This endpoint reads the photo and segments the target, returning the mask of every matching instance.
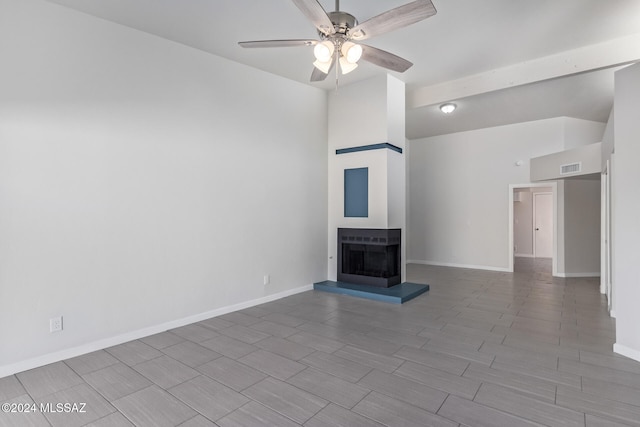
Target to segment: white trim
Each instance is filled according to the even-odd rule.
[[[525,254],[515,253],[514,255],[515,257],[530,258],[535,258],[535,255],[531,254]]]
[[[599,272],[587,273],[589,272],[585,272],[583,273],[559,273],[558,272],[557,277],[566,278],[583,278],[600,277],[601,273]]]
[[[112,337],[95,341],[78,346],[47,354],[8,365],[0,366],[0,378],[28,370],[110,347],[131,341],[204,320],[276,300],[289,296],[308,291],[314,289],[312,284],[255,299],[205,312],[179,319],[148,327]]]
[[[608,239],[608,236],[606,230],[607,214],[607,178],[608,180],[607,168],[608,160],[601,174],[601,202],[600,245],[600,263],[602,272],[600,284],[600,294],[607,294],[606,284],[607,268],[606,252],[607,253],[606,243]]]
[[[485,270],[503,272],[513,272],[507,268],[499,267],[488,266],[472,265],[452,263],[446,263],[433,261],[415,260],[407,260],[407,264],[416,264],[438,266],[450,267],[470,269]]]
[[[616,318],[616,312],[615,310],[611,310],[610,313],[609,313],[612,318]]]
[[[614,342],[613,349],[614,352],[640,362],[640,351],[615,343]]]
[[[612,275],[613,269],[612,225],[611,217],[612,211],[611,176],[611,169],[613,166],[613,153],[610,158],[606,160],[601,177],[601,268],[602,273],[601,278],[601,292],[607,295],[608,309],[611,313],[614,309]]]

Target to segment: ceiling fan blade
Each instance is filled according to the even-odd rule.
[[[436,14],[437,12],[433,4],[430,0],[417,0],[390,10],[374,17],[354,27],[348,31],[348,36],[355,40],[363,40],[407,26],[425,19]]]
[[[327,35],[335,33],[335,30],[332,22],[323,8],[317,0],[292,0],[293,2],[298,8],[313,24],[319,31]]]
[[[331,64],[327,73],[325,73],[314,66],[313,69],[310,80],[312,82],[317,82],[324,81],[330,72],[332,71],[335,64],[335,60],[334,62],[333,58]]]
[[[363,47],[363,51],[361,59],[365,60],[379,66],[401,73],[410,68],[414,64],[409,61],[386,51],[366,45],[360,45]]]
[[[260,48],[283,47],[312,46],[318,43],[318,40],[306,39],[293,39],[289,40],[272,40],[250,41],[245,41],[237,43],[242,47],[247,48]]]
[[[322,71],[315,67],[313,67],[313,69],[310,80],[311,82],[315,82],[324,81],[326,78],[328,74],[323,73]]]

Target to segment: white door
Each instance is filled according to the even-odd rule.
[[[553,202],[552,193],[534,193],[534,254],[535,257],[544,258],[551,258],[553,254]]]

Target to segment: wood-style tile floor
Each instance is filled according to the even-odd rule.
[[[599,292],[598,279],[552,279],[548,260],[517,259],[515,274],[450,268],[409,265],[408,281],[431,284],[431,291],[401,306],[311,291],[0,379],[0,402],[40,403],[86,403],[85,413],[47,413],[13,414],[0,412],[0,426],[281,426],[488,426],[640,426],[640,363],[612,353],[616,325],[606,312],[606,300]]]

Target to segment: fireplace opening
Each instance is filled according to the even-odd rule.
[[[401,229],[347,229],[339,228],[338,233],[338,272],[337,276],[338,281],[382,287],[389,287],[400,283]]]
[[[357,244],[342,244],[342,271],[347,274],[353,274],[365,276],[388,278],[398,275],[398,266],[396,261],[398,248],[398,245],[384,246],[380,246]]]

